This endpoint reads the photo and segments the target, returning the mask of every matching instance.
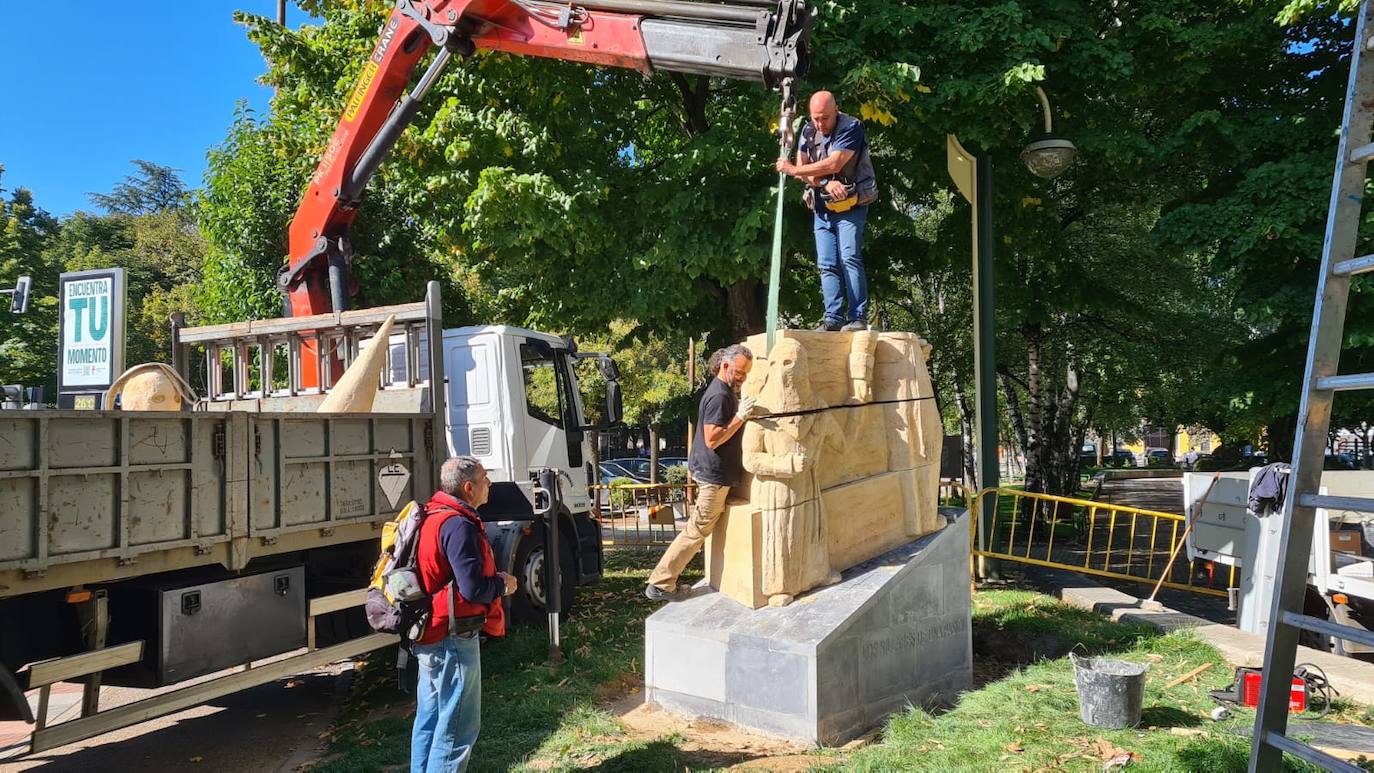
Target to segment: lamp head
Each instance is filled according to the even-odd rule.
[[[1077,149],[1071,141],[1054,135],[1046,134],[1028,144],[1020,155],[1021,159],[1031,173],[1044,179],[1053,179],[1066,171],[1076,158]]]

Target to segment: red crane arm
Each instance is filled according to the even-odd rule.
[[[289,228],[289,262],[278,275],[279,288],[287,294],[292,317],[344,311],[355,289],[348,265],[352,255],[347,236],[368,181],[414,116],[420,102],[452,54],[467,55],[479,48],[651,72],[656,69],[754,80],[776,89],[805,73],[811,13],[806,0],[732,0],[733,4],[679,0],[586,0],[567,4],[543,0],[399,0],[362,71]],[[314,347],[306,347],[301,370],[307,388],[315,386]],[[412,90],[405,92],[418,65],[432,46],[440,50]],[[330,380],[341,375],[335,362]]]

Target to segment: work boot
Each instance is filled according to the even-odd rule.
[[[815,328],[815,332],[836,332],[841,330],[841,326],[837,323],[833,323],[827,320],[822,322],[819,326]]]
[[[686,600],[691,594],[691,587],[685,584],[679,583],[674,591],[666,591],[654,585],[646,585],[644,593],[647,598],[652,601],[661,601],[676,602]]]
[[[840,328],[840,332],[860,332],[865,331],[869,328],[865,321],[861,320],[854,320],[849,322]]]

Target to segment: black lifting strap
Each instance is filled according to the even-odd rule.
[[[929,400],[933,400],[934,396],[877,401],[855,404],[847,404],[786,412],[770,413],[753,416],[749,420],[755,420],[785,418],[803,416],[832,410],[865,408],[866,407],[908,403]]]

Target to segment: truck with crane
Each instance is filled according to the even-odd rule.
[[[600,65],[752,80],[782,93],[784,114],[793,107],[792,83],[805,72],[812,11],[805,0],[584,0],[397,0],[289,227],[289,259],[277,278],[290,316],[203,327],[173,326],[173,368],[204,385],[204,394],[183,412],[33,410],[0,412],[0,718],[32,722],[30,751],[50,749],[202,703],[206,700],[386,646],[396,637],[367,632],[359,613],[381,526],[407,502],[435,490],[439,464],[451,454],[472,454],[488,467],[495,485],[483,512],[502,568],[520,578],[514,613],[528,618],[601,575],[602,542],[586,487],[595,481],[584,433],[620,421],[618,370],[606,355],[579,353],[573,340],[501,325],[443,329],[436,282],[421,303],[350,311],[352,253],[347,233],[369,183],[448,60],[482,48]],[[317,413],[316,409],[359,350],[386,345],[387,362],[373,409],[365,413]],[[50,688],[63,681],[84,681],[80,718],[48,725]],[[101,683],[175,687],[127,705],[100,710]],[[561,510],[540,517],[533,478],[560,479]],[[546,578],[543,532],[560,534],[557,579]],[[604,382],[605,405],[599,409],[583,395],[590,381]],[[397,326],[387,341],[374,340],[387,317]],[[435,54],[411,88],[413,75],[431,48]],[[25,694],[38,691],[36,711]]]

